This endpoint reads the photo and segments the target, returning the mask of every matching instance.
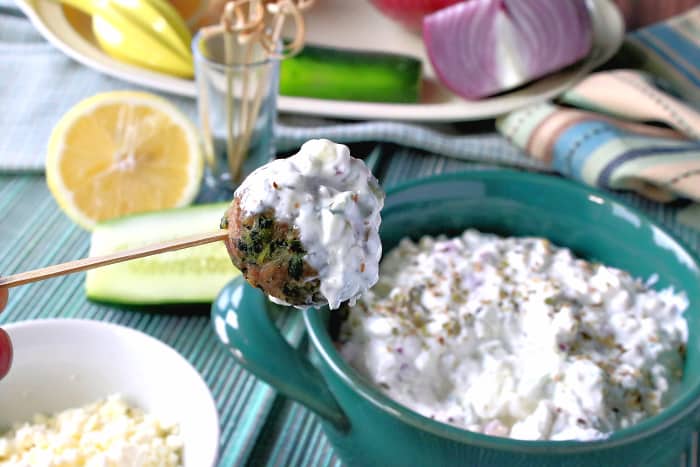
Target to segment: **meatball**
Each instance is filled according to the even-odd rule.
[[[320,281],[318,272],[304,260],[306,252],[299,238],[299,231],[288,224],[275,219],[274,211],[269,209],[261,213],[245,216],[238,198],[234,198],[223,219],[221,227],[227,229],[229,235],[225,243],[232,261],[250,284],[262,290],[268,295],[288,304],[296,306],[311,306],[324,304],[326,300],[320,292]]]
[[[342,302],[354,299],[377,281],[381,244],[378,232],[381,219],[380,212],[385,197],[376,179],[362,160],[352,157],[348,147],[328,140],[309,140],[292,156],[272,161],[260,167],[248,176],[235,191],[233,200],[225,215],[224,226],[228,231],[228,249],[235,265],[241,270],[248,281],[278,301],[301,307],[326,304],[336,310]]]

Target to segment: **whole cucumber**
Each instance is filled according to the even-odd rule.
[[[399,103],[414,103],[419,100],[421,83],[421,61],[411,56],[386,53],[349,50],[307,44],[300,53],[281,62],[280,67],[280,95],[338,100]]]

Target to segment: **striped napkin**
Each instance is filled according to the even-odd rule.
[[[531,157],[563,175],[600,188],[632,191],[658,202],[675,203],[680,206],[679,219],[700,229],[700,6],[686,14],[665,22],[637,31],[630,36],[625,50],[641,65],[640,69],[619,69],[594,73],[553,102],[535,105],[511,113],[497,121],[498,130]]]

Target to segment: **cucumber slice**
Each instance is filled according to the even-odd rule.
[[[88,271],[86,278],[86,294],[90,299],[115,303],[144,305],[212,302],[222,287],[240,273],[232,264],[223,242],[218,242],[138,259]],[[215,230],[229,203],[217,203],[128,216],[99,224],[92,233],[90,256],[102,255],[163,241]]]
[[[280,95],[297,96],[325,99],[379,102],[414,103],[418,101],[421,83],[421,61],[410,56],[386,53],[360,51],[310,45],[306,45],[298,55],[280,61]]]

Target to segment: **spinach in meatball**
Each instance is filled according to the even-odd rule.
[[[241,272],[250,284],[262,290],[268,295],[288,304],[298,306],[311,306],[324,304],[326,301],[319,291],[320,283],[318,272],[305,261],[306,252],[299,238],[299,231],[288,224],[275,219],[274,211],[270,209],[258,214],[246,215],[240,208],[240,200],[235,198],[222,220],[222,225],[229,233],[226,245],[230,256],[234,264]]]

